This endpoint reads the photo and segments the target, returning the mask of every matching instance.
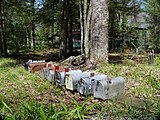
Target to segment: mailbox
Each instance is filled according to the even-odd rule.
[[[86,95],[93,94],[93,88],[95,79],[94,78],[94,73],[92,72],[83,72],[81,78],[78,82],[78,87],[77,91],[81,94]]]
[[[66,80],[65,78],[66,82],[65,80],[66,86],[66,88],[70,90],[77,90],[78,85],[78,81],[80,80],[82,75],[82,71],[80,70],[73,70],[69,71],[66,75]]]
[[[52,83],[54,83],[55,79],[55,70],[49,69],[46,71],[46,76],[47,80],[48,80]]]
[[[39,72],[39,76],[44,79],[48,78],[47,77],[47,68],[43,67],[45,68],[42,68]]]
[[[123,93],[125,88],[125,81],[123,77],[117,77],[115,78],[111,78],[113,79],[109,80],[109,87],[108,94],[108,98],[111,98],[115,96],[119,96],[118,95]]]
[[[46,64],[44,60],[40,60],[36,61],[29,60],[29,61],[24,63],[23,66],[30,72],[38,72],[44,67],[46,67]]]
[[[66,73],[70,71],[72,69],[67,68],[59,67],[61,66],[56,66],[55,69],[55,82],[56,84],[61,86],[65,85],[65,79]]]
[[[97,76],[95,77],[94,90],[94,98],[97,98],[105,100],[108,99],[112,98],[118,95],[123,93],[124,89],[124,79],[121,77],[114,78],[110,79],[106,78],[108,77],[103,75],[101,76]]]

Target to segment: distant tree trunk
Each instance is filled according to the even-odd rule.
[[[31,45],[35,50],[35,7],[34,9],[35,0],[31,0],[31,8],[32,14],[31,19],[32,17],[31,24],[31,40],[32,38],[31,43],[33,45]]]
[[[3,52],[2,46],[3,42],[2,43],[3,39],[2,28],[2,18],[1,20],[2,16],[1,18],[2,14],[1,8],[2,4],[2,1],[0,1],[0,56],[2,56]]]
[[[4,12],[3,9],[3,4],[2,6],[3,2],[4,1],[0,1],[0,26],[1,30],[0,28],[1,33],[1,37],[0,41],[1,45],[0,44],[1,50],[1,52],[2,56],[6,56],[8,54],[7,51],[7,43],[6,42],[4,29],[5,27],[5,19],[3,13]]]
[[[55,33],[54,28],[55,24],[54,26],[55,22],[54,18],[55,6],[55,0],[53,0],[51,6],[52,4],[51,9],[52,7],[52,11],[51,24],[51,39],[52,47],[56,46],[55,45],[55,41],[54,43],[55,39],[55,37],[54,33],[55,35],[54,31]]]
[[[35,39],[35,24],[33,19],[32,24],[32,37],[33,47],[35,50],[35,44],[36,46]]]
[[[69,9],[70,7],[69,12],[70,10],[69,15],[70,20],[69,23],[70,21],[69,26],[69,53],[71,57],[73,54],[73,43],[72,36],[73,22],[73,16],[72,11],[73,13],[72,8],[72,4],[70,3],[69,7],[70,5]]]
[[[108,31],[108,22],[109,18],[108,5],[108,0],[92,0],[93,11],[92,18],[92,30],[91,37],[92,41],[91,45],[90,58],[91,63],[98,64],[99,61],[103,61],[108,62]]]
[[[81,34],[81,54],[85,53],[84,52],[84,26],[83,17],[82,6],[82,2],[83,1],[79,0],[79,8],[80,16],[80,20]]]
[[[65,59],[67,56],[68,51],[67,46],[68,31],[68,5],[69,5],[67,0],[64,0],[63,3],[63,10],[62,23],[60,24],[62,24],[61,28],[60,41],[59,56],[60,58]]]
[[[116,14],[117,16],[117,12],[116,8],[117,10],[116,5],[118,4],[114,1],[110,1],[109,8],[109,37],[111,41],[111,49],[110,49],[113,53],[115,50],[116,45],[115,47],[116,32],[118,32],[116,30],[118,29],[116,29],[118,21],[117,18]]]

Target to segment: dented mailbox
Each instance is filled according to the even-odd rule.
[[[78,86],[77,91],[81,94],[86,95],[93,94],[93,88],[95,79],[94,78],[94,73],[92,72],[83,72],[81,77],[82,77],[78,82]]]
[[[66,85],[66,88],[70,90],[77,90],[78,85],[78,81],[81,79],[82,71],[80,70],[73,70],[69,71],[66,75],[66,80],[65,78],[66,82],[65,80]]]
[[[116,96],[117,95],[118,95],[124,92],[124,79],[121,77],[113,78],[109,80],[107,76],[103,75],[104,76],[99,75],[101,76],[97,76],[95,77],[94,90],[94,98],[97,98],[105,100]]]

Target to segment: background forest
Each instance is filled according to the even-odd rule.
[[[85,23],[85,19],[89,6],[89,0],[86,6],[85,3],[87,1],[75,0],[69,0],[71,1],[63,0],[11,0],[2,0],[0,3],[0,46],[0,56],[6,56],[7,54],[21,52],[25,50],[37,49],[52,48],[61,48],[61,42],[64,41],[66,42],[66,48],[67,52],[64,56],[70,56],[75,52],[75,48],[78,49],[82,46],[83,48],[84,34],[87,32],[82,29],[81,31],[81,18]],[[109,52],[124,52],[128,51],[132,52],[145,53],[149,49],[155,49],[156,52],[159,52],[159,30],[160,4],[158,0],[109,0],[109,36]],[[82,14],[82,17],[79,15]],[[88,7],[87,9],[84,7]]]

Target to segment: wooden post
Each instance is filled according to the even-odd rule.
[[[154,50],[150,50],[148,57],[148,63],[149,65],[154,64]]]

